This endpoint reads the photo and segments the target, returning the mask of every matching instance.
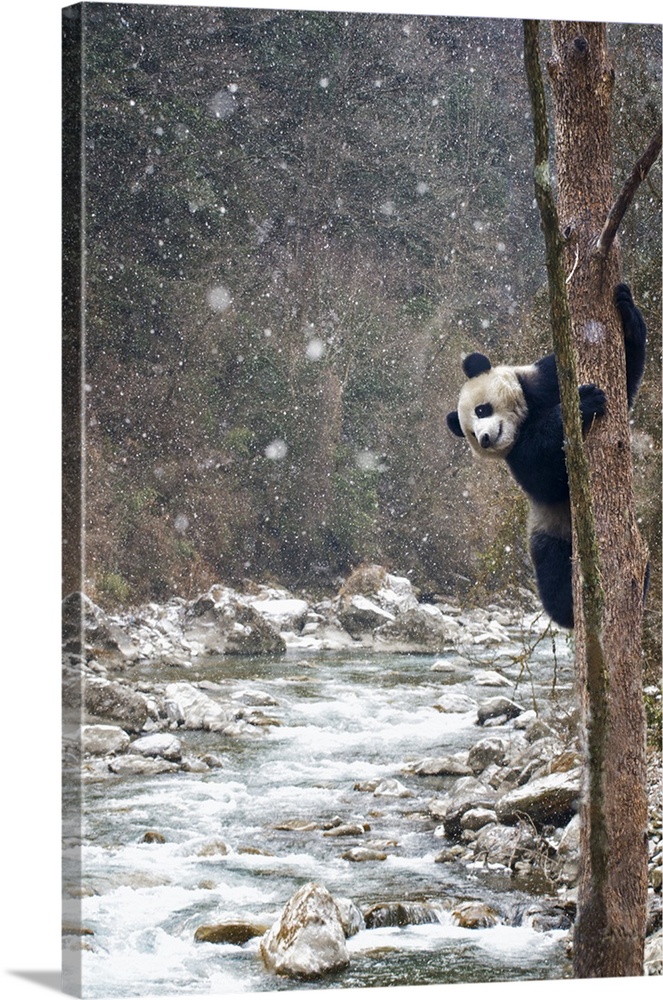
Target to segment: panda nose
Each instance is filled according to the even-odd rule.
[[[484,433],[480,438],[480,443],[482,448],[486,449],[486,448],[490,447],[491,441],[490,435],[488,433]]]

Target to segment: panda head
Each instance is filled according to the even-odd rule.
[[[483,457],[506,458],[516,441],[521,426],[527,415],[527,406],[518,373],[525,371],[509,366],[492,367],[488,358],[484,354],[472,353],[463,360],[463,370],[468,379],[460,392],[458,409],[447,414],[447,425],[456,436],[466,438],[476,454]]]

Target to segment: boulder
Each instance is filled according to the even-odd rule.
[[[197,928],[194,935],[194,940],[200,942],[230,944],[240,946],[245,944],[250,940],[257,937],[262,937],[268,929],[266,925],[253,923],[245,921],[229,921],[211,925],[203,925]]]
[[[481,703],[477,711],[477,720],[479,725],[484,725],[489,722],[493,724],[515,718],[525,710],[522,706],[503,696],[498,696]]]
[[[473,808],[468,810],[461,816],[460,823],[462,830],[478,831],[490,823],[497,823],[497,818],[496,814],[492,809],[478,808]]]
[[[229,705],[220,703],[189,682],[183,681],[168,684],[165,693],[166,698],[165,702],[168,715],[179,725],[186,729],[196,729],[216,731],[223,731],[235,721],[235,708]]]
[[[62,603],[62,632],[63,648],[65,652],[81,653],[85,651],[118,653],[123,657],[131,657],[136,651],[130,639],[118,625],[114,623],[104,611],[96,605],[84,593],[74,592],[65,597]]]
[[[113,721],[129,732],[141,732],[148,718],[148,705],[144,696],[119,683],[99,678],[89,678],[84,681],[83,694],[83,703],[85,712],[88,717]]]
[[[575,885],[579,874],[580,852],[580,817],[577,812],[564,829],[557,847],[558,879],[568,885]]]
[[[540,847],[538,840],[533,834],[529,825],[521,824],[514,826],[508,826],[497,823],[485,825],[479,829],[473,847],[475,858],[489,864],[498,864],[511,869],[520,862],[531,857]]]
[[[267,594],[258,599],[249,599],[252,607],[260,615],[278,632],[301,632],[306,622],[309,611],[309,606],[305,600],[293,598],[284,592],[275,592],[271,594]]]
[[[569,915],[562,906],[553,902],[544,901],[517,906],[509,922],[515,926],[529,927],[537,931],[544,932],[552,930],[567,930],[571,928],[572,921]]]
[[[513,682],[498,671],[492,670],[482,670],[477,673],[474,678],[474,682],[477,686],[500,687],[514,687]]]
[[[488,904],[480,901],[469,901],[457,905],[452,911],[452,919],[455,924],[464,928],[476,929],[492,927],[500,923],[500,913]]]
[[[277,630],[249,601],[230,589],[216,585],[190,605],[185,616],[183,626],[183,637],[186,642],[195,646],[199,652],[210,655],[264,655],[281,654],[286,650],[285,642]]]
[[[531,781],[524,785],[511,790],[499,798],[494,808],[500,821],[507,824],[516,823],[525,814],[537,827],[546,824],[561,826],[569,822],[576,811],[581,789],[582,768],[576,768],[570,771],[551,774]]]
[[[83,725],[80,730],[80,741],[83,752],[95,755],[108,755],[122,752],[129,746],[130,738],[126,731],[119,726],[107,725]]]
[[[343,853],[341,857],[345,860],[355,863],[378,861],[383,861],[387,859],[388,855],[384,851],[366,847],[355,847]]]
[[[434,758],[426,758],[409,766],[408,771],[421,776],[436,776],[447,775],[466,776],[472,774],[472,769],[468,764],[467,753],[463,751],[455,754]]]
[[[374,796],[378,797],[393,798],[410,798],[414,796],[413,792],[397,779],[393,778],[383,778],[375,787],[373,791]]]
[[[364,836],[366,832],[366,827],[360,823],[344,823],[328,830],[323,833],[323,837],[351,837]]]
[[[261,940],[260,951],[265,967],[273,973],[294,978],[314,979],[349,965],[349,956],[343,924],[339,910],[332,896],[324,886],[314,883],[307,883],[298,890],[287,903],[280,917]]]
[[[365,924],[367,929],[383,927],[401,927],[411,925],[419,925],[435,923],[439,923],[439,918],[433,907],[426,903],[416,902],[386,902],[373,905],[364,911]]]
[[[254,608],[238,605],[234,625],[227,637],[224,651],[226,655],[271,655],[284,653],[286,649],[285,641],[271,624],[260,615]]]
[[[443,617],[436,607],[429,605],[419,605],[400,614],[391,622],[382,626],[374,631],[374,641],[376,650],[397,653],[426,653],[436,651],[443,647],[447,639]]]
[[[360,594],[355,594],[340,603],[338,611],[338,619],[343,628],[355,639],[360,639],[365,633],[369,633],[383,625],[394,621],[395,617],[392,613],[382,609],[377,603]]]
[[[166,837],[158,831],[150,830],[143,835],[142,842],[150,844],[155,843],[161,844],[166,843]]]
[[[644,953],[644,971],[645,975],[663,975],[663,930],[659,930],[655,933],[646,939]]]
[[[462,714],[473,711],[477,709],[477,704],[475,700],[468,696],[462,693],[450,693],[441,696],[433,705],[436,710],[442,713],[455,713]]]
[[[467,762],[469,769],[472,773],[477,774],[484,770],[488,765],[493,764],[504,765],[509,747],[507,740],[497,736],[480,739],[469,751],[467,757]]]
[[[137,753],[147,757],[161,757],[167,760],[178,761],[182,760],[182,746],[180,740],[170,734],[157,734],[141,737],[133,741],[130,748],[130,753]]]
[[[498,795],[495,791],[475,778],[468,777],[459,779],[452,789],[443,817],[444,827],[446,836],[452,840],[461,838],[463,830],[461,820],[464,814],[471,809],[493,809]]]
[[[364,917],[361,911],[351,898],[334,896],[334,900],[340,915],[341,921],[346,938],[350,937],[362,930],[366,928]]]
[[[180,769],[175,762],[165,760],[161,758],[147,758],[133,754],[127,754],[112,759],[107,766],[112,773],[124,775],[155,775],[165,773],[174,773]]]

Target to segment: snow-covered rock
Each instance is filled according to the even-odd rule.
[[[332,896],[324,886],[314,883],[307,883],[298,890],[287,903],[279,919],[261,940],[260,953],[267,969],[277,974],[295,978],[314,979],[347,966],[350,959],[341,914]]]

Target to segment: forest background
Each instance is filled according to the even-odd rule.
[[[6,695],[10,704],[24,708],[7,713],[6,743],[16,749],[15,766],[4,769],[5,800],[21,821],[3,824],[2,853],[12,861],[5,869],[5,894],[14,915],[6,931],[4,965],[0,976],[9,995],[34,1000],[48,989],[60,989],[60,838],[59,815],[60,759],[60,524],[59,352],[60,348],[60,176],[58,168],[61,142],[59,70],[61,0],[31,0],[28,19],[25,5],[6,8],[5,57],[0,64],[6,98],[3,109],[6,134],[13,138],[0,166],[5,191],[12,192],[5,205],[11,251],[5,259],[7,327],[15,334],[5,339],[6,365],[11,375],[0,402],[7,432],[4,443],[6,467],[21,487],[5,490],[4,505],[6,567],[2,583],[2,603],[11,627],[6,630]],[[409,5],[412,11],[485,15],[602,18],[615,22],[623,16],[650,22],[660,17],[657,4],[643,0],[627,9],[615,0],[536,1],[523,4],[510,0],[490,5],[483,0],[467,0],[461,5],[433,4],[420,0]],[[34,923],[35,895],[25,887],[38,887],[39,935],[25,934],[25,927]],[[485,995],[484,983],[446,988],[466,996]],[[365,0],[360,4],[339,4],[381,10],[395,8],[388,0]],[[655,976],[637,984],[644,997],[655,996]],[[496,1000],[515,988],[511,984],[491,984],[490,993]],[[540,982],[536,989],[551,996],[559,990],[557,981]],[[389,988],[389,1000],[404,1000],[410,989]],[[573,981],[564,986],[571,996],[581,995]],[[650,315],[651,338],[661,338]],[[26,794],[26,782],[33,784],[40,794]],[[31,698],[26,701],[26,676],[31,680]],[[657,386],[657,377],[647,373],[647,382]],[[310,0],[309,7],[325,7],[319,0]],[[594,988],[583,982],[583,997]],[[652,237],[654,246],[660,245],[660,232]],[[263,0],[263,6],[276,6],[273,0]],[[29,37],[29,47],[16,43]],[[638,251],[628,243],[629,254]],[[17,415],[21,432],[15,432]]]
[[[525,542],[526,502],[503,467],[472,462],[469,449],[449,436],[444,417],[456,404],[462,352],[479,349],[501,363],[528,363],[551,350],[543,246],[532,181],[533,144],[519,20],[378,14],[93,4],[86,7],[84,59],[85,161],[85,589],[105,607],[197,594],[217,581],[237,585],[271,581],[316,594],[335,589],[352,568],[367,560],[408,575],[424,595],[453,594],[475,602],[533,586]],[[646,377],[632,418],[640,523],[652,553],[653,574],[647,628],[652,677],[660,663],[661,439],[661,161],[636,196],[620,233],[624,271],[652,331]],[[617,187],[661,121],[661,26],[610,25],[609,40],[616,67],[614,142]]]

